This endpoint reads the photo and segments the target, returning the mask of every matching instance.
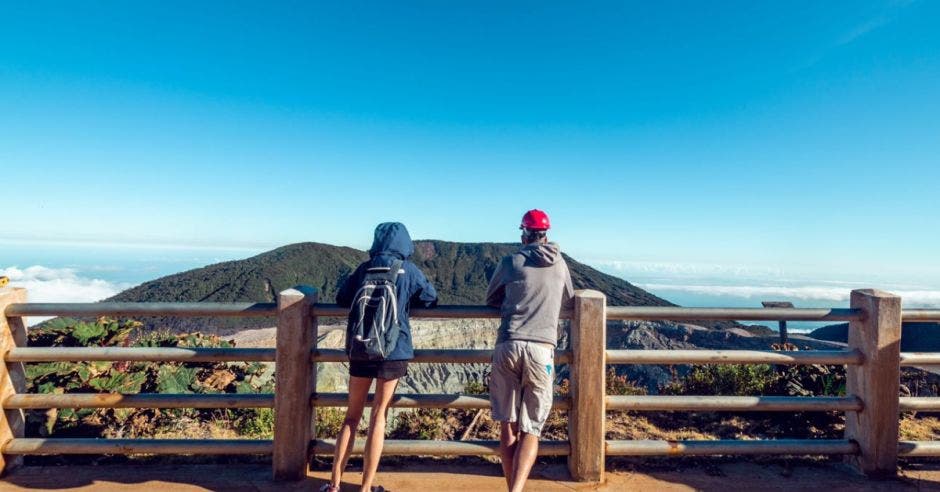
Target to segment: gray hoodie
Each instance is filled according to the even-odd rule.
[[[504,257],[491,278],[487,295],[487,305],[501,309],[502,319],[498,334],[497,343],[512,340],[523,340],[547,343],[553,346],[557,345],[559,315],[562,307],[568,305],[574,294],[569,271],[557,245],[553,243],[534,243],[524,246],[514,254]]]

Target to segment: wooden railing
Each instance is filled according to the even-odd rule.
[[[582,481],[603,480],[605,456],[756,454],[845,455],[858,470],[869,475],[894,474],[898,456],[940,456],[940,442],[898,442],[898,413],[903,410],[940,411],[940,398],[898,398],[900,366],[940,365],[940,354],[899,353],[901,320],[940,321],[940,310],[901,310],[900,298],[877,290],[852,291],[850,309],[800,309],[790,308],[732,309],[660,307],[607,307],[604,295],[595,291],[578,291],[573,309],[562,316],[571,320],[570,350],[556,352],[556,363],[569,364],[570,390],[567,397],[556,397],[555,408],[569,410],[569,441],[542,441],[540,455],[567,456],[572,477]],[[4,469],[10,469],[22,455],[61,454],[271,454],[276,479],[297,479],[305,476],[309,454],[332,454],[334,442],[313,436],[316,407],[345,407],[345,393],[316,393],[316,363],[346,361],[343,351],[316,348],[318,318],[346,316],[346,309],[318,303],[316,290],[299,288],[280,292],[276,303],[129,303],[51,304],[27,303],[24,289],[0,289],[0,348],[5,362],[0,370],[0,406],[4,415],[0,428],[0,446]],[[115,361],[188,362],[275,361],[275,394],[24,394],[24,363],[59,361]],[[277,316],[276,348],[146,348],[100,347],[89,348],[27,347],[23,316]],[[213,440],[24,438],[23,409],[78,408],[275,408],[274,440]],[[604,394],[607,364],[765,364],[826,364],[847,366],[847,396],[802,397],[760,396],[617,396]],[[745,350],[606,350],[606,321],[635,320],[764,320],[849,321],[849,346],[843,350],[778,352]],[[844,439],[800,439],[695,441],[605,440],[605,426],[607,410],[660,411],[846,411],[846,428]],[[481,455],[498,453],[496,441],[460,441],[387,440],[383,451],[389,455]],[[392,407],[488,409],[488,395],[417,394],[395,396]],[[415,363],[488,363],[492,350],[415,350]],[[413,310],[412,317],[451,318],[499,318],[496,309],[474,306],[445,306],[431,310]],[[362,443],[357,443],[354,453],[362,453]]]

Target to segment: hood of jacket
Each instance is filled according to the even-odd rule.
[[[541,267],[550,266],[556,263],[561,257],[560,249],[558,245],[554,243],[533,243],[524,246],[520,252],[535,265]]]
[[[380,224],[376,228],[373,243],[369,251],[370,257],[374,257],[382,254],[395,256],[403,260],[410,258],[413,254],[415,249],[411,238],[406,228],[403,224],[396,222],[389,222]]]

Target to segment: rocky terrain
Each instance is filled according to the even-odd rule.
[[[743,329],[717,330],[686,323],[639,321],[610,321],[608,325],[607,347],[611,349],[733,349],[768,350],[777,340],[775,336],[762,336]],[[498,320],[443,320],[421,319],[411,321],[415,347],[421,349],[487,349],[494,347]],[[400,391],[404,393],[461,393],[471,383],[486,384],[489,371],[489,364],[411,364],[407,376],[400,382]],[[674,370],[679,376],[687,371],[690,366],[663,366],[625,365],[616,367],[616,372],[655,394],[660,386],[672,379]],[[345,390],[348,378],[346,365],[338,363],[321,363],[318,367],[318,392],[340,392]],[[237,346],[274,346],[274,328],[242,331],[234,337]],[[345,327],[341,325],[320,326],[319,346],[325,348],[340,348],[344,346]],[[839,348],[842,344],[814,339],[799,335],[791,335],[791,342],[803,350]],[[562,322],[559,331],[561,348],[566,348],[566,322]],[[567,378],[567,367],[559,367],[558,379]]]

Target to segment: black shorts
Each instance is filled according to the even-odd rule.
[[[379,378],[389,380],[398,379],[404,376],[407,371],[408,361],[404,360],[384,360],[382,361],[351,361],[349,365],[349,372],[350,376],[369,378]]]

